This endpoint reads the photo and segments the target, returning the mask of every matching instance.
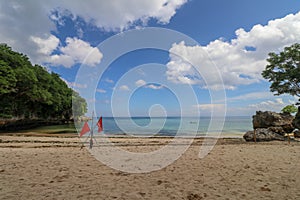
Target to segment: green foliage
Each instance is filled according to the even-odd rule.
[[[17,81],[15,73],[11,67],[4,61],[0,60],[0,97],[1,97],[6,94],[14,91],[15,89],[16,83]]]
[[[298,109],[295,105],[288,105],[284,107],[281,111],[284,113],[291,113],[289,114],[295,113],[299,110]]]
[[[270,90],[273,92],[276,92],[275,95],[280,95],[285,93],[300,97],[300,44],[297,43],[289,47],[286,47],[283,51],[278,54],[274,53],[269,53],[269,58],[266,60],[270,63],[266,67],[266,69],[262,72],[262,76],[267,79],[271,82]]]
[[[274,53],[269,53],[269,58],[266,60],[270,63],[266,67],[266,69],[262,72],[262,76],[267,79],[271,82],[270,90],[273,92],[276,92],[275,95],[280,95],[286,93],[291,95],[300,97],[300,44],[297,43],[289,47],[284,48],[284,50],[278,54]],[[293,122],[295,127],[300,127],[300,107],[298,108],[298,112],[292,107],[286,107],[281,111],[291,113],[296,111],[297,113]],[[297,102],[296,105],[300,105]]]
[[[73,113],[75,117],[83,116],[82,115],[82,113],[86,113],[87,111],[87,104],[85,100],[81,97],[80,96],[77,92],[74,91],[72,96],[73,108]]]
[[[72,116],[72,98],[80,109],[76,109],[76,115],[79,116],[84,114],[88,108],[85,100],[77,94],[73,95],[73,90],[69,88],[65,82],[60,78],[58,74],[52,73],[48,73],[44,67],[37,65],[33,66],[30,62],[27,56],[13,51],[10,47],[5,44],[0,44],[0,118],[10,118],[14,117],[19,118],[57,119],[58,120],[62,119],[69,120]]]

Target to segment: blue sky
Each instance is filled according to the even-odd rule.
[[[231,0],[158,0],[149,1],[145,0],[83,1],[54,0],[50,1],[27,1],[14,0],[0,2],[0,22],[1,26],[0,41],[13,47],[13,49],[28,54],[32,62],[46,66],[49,70],[57,73],[72,87],[86,97],[89,104],[89,113],[94,107],[98,115],[109,116],[113,115],[126,116],[128,109],[131,116],[143,116],[147,115],[158,116],[164,115],[175,116],[182,115],[189,116],[210,115],[212,111],[220,114],[226,105],[228,115],[253,115],[256,110],[271,110],[278,111],[284,106],[295,102],[295,98],[287,95],[279,96],[274,96],[269,91],[269,83],[263,79],[260,75],[265,66],[268,52],[280,52],[284,47],[300,41],[300,3],[296,0],[266,0],[262,1],[256,0],[249,1]],[[86,83],[76,81],[76,77],[80,76],[82,64],[89,66],[91,74],[101,69],[103,62],[106,58],[105,49],[100,49],[101,43],[118,34],[125,34],[129,30],[140,30],[149,27],[156,27],[165,28],[180,32],[195,40],[198,44],[190,44],[186,41],[174,40],[166,51],[155,49],[146,49],[136,50],[121,56],[114,60],[106,69],[96,84],[97,88],[91,88],[88,79]],[[124,44],[120,43],[111,48],[117,49]],[[216,76],[222,77],[223,83],[218,82]],[[222,95],[222,91],[226,93],[226,99]],[[158,36],[157,40],[164,40]],[[90,94],[85,96],[87,90]]]

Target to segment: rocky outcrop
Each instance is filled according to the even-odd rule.
[[[253,116],[253,127],[254,129],[261,128],[280,127],[282,128],[285,133],[289,133],[293,131],[294,129],[293,123],[294,117],[288,113],[279,113],[267,111],[263,112],[262,111],[258,111],[257,110],[256,115]]]
[[[293,121],[293,126],[298,129],[300,129],[300,105],[298,108],[298,111],[296,115],[294,120]]]
[[[285,134],[287,133],[291,133],[294,129],[293,123],[294,117],[291,115],[287,113],[279,113],[267,111],[263,112],[261,111],[257,111],[255,116],[254,114],[253,119],[253,128],[255,129],[255,133],[254,135],[254,131],[249,131],[243,136],[246,141],[255,141],[255,137],[257,141],[261,141],[282,140],[280,141],[285,140]]]
[[[293,131],[295,139],[296,138],[300,138],[300,131],[297,129]]]
[[[257,142],[264,141],[268,141],[277,140],[281,141],[285,140],[284,136],[277,133],[272,130],[273,129],[267,128],[257,128],[255,131],[256,136],[256,140]],[[243,136],[246,141],[254,141],[254,131],[249,131]]]

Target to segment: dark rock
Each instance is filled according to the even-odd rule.
[[[293,132],[294,134],[295,139],[296,138],[300,138],[300,131],[298,130],[294,130]]]
[[[277,133],[271,130],[275,127],[271,127],[273,128],[257,128],[256,131],[256,141],[260,142],[261,141],[267,141],[278,140],[283,141],[285,140],[284,136]],[[254,141],[254,131],[249,131],[245,133],[244,136],[243,136],[246,141]]]
[[[283,136],[285,135],[285,132],[283,128],[281,127],[269,127],[268,129],[273,132]]]
[[[294,120],[293,121],[293,126],[298,129],[300,129],[300,105],[298,108],[298,111],[296,115]]]
[[[277,131],[275,131],[276,133],[283,134],[281,130],[278,129],[278,127],[281,127],[285,133],[289,133],[293,131],[294,129],[293,123],[294,117],[288,113],[279,113],[267,111],[263,112],[262,111],[258,111],[257,110],[256,115],[253,116],[253,129],[262,128],[276,127]]]

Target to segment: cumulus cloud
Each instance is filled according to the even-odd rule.
[[[135,82],[135,83],[137,87],[141,87],[147,84],[144,80],[141,79]]]
[[[121,85],[119,88],[119,90],[124,91],[130,91],[130,88],[126,85]]]
[[[57,46],[58,42],[51,32],[56,30],[56,23],[62,26],[64,25],[63,17],[67,16],[73,19],[80,17],[88,23],[106,31],[119,31],[135,25],[138,22],[145,25],[150,18],[156,19],[160,23],[169,23],[170,19],[176,14],[176,10],[182,6],[187,0],[122,0],[114,0],[110,1],[102,0],[91,0],[87,2],[78,0],[71,1],[67,0],[38,1],[34,0],[20,1],[22,0],[11,0],[9,1],[0,1],[0,22],[1,26],[0,41],[9,45],[15,50],[22,52],[29,56],[32,62],[42,64],[44,54],[48,54]],[[63,53],[63,56],[56,55],[52,58],[53,62],[59,64],[66,63],[68,67],[73,63],[83,59],[78,54],[75,60],[68,57],[71,53]],[[79,39],[83,35],[82,30],[78,29],[78,35]],[[88,62],[95,63],[92,56]],[[51,44],[51,46],[46,45]]]
[[[188,46],[183,42],[173,45],[170,50],[170,61],[167,65],[167,75],[168,79],[175,83],[192,84],[200,83],[205,88],[219,89],[224,87],[217,77],[218,73],[222,78],[225,89],[234,89],[240,85],[247,85],[262,81],[261,73],[267,64],[266,59],[269,52],[276,52],[281,51],[284,47],[300,41],[300,12],[288,15],[283,18],[269,21],[267,25],[256,25],[248,32],[243,29],[236,30],[236,38],[225,42],[222,38],[211,42],[205,46]],[[193,69],[192,64],[200,72],[201,76]]]
[[[265,101],[255,104],[253,104],[249,105],[249,108],[252,108],[257,110],[266,111],[277,111],[277,112],[281,110],[284,106],[289,105],[283,101],[282,98],[276,98],[278,99]]]
[[[39,63],[38,59],[41,55],[39,54],[49,51],[49,49],[45,48],[40,49],[45,41],[38,41],[37,37],[47,41],[47,39],[55,41],[55,37],[50,37],[50,31],[55,29],[55,24],[48,18],[48,14],[51,10],[43,8],[42,1],[36,1],[32,0],[24,1],[12,0],[10,1],[0,1],[0,26],[1,24],[0,39],[1,43],[6,43],[11,46],[15,50],[22,52],[29,56],[31,60],[35,63]],[[31,41],[35,40],[36,42]]]
[[[242,116],[240,115],[249,116],[254,115],[256,111],[269,111],[280,112],[286,105],[290,105],[291,103],[290,99],[285,99],[285,100],[281,98],[275,98],[277,99],[264,100],[260,102],[252,104],[250,104],[246,106],[228,106],[227,113],[230,113],[230,115],[237,116]]]
[[[44,39],[43,39],[39,37],[31,36],[30,38],[38,47],[38,48],[37,52],[44,55],[50,55],[58,46],[60,42],[60,41],[57,37],[53,35],[49,35],[49,37]]]
[[[169,23],[170,19],[176,14],[176,10],[182,6],[187,0],[128,0],[114,0],[110,1],[102,0],[92,0],[87,3],[82,1],[78,1],[60,0],[61,1],[56,1],[53,4],[49,3],[51,7],[59,6],[62,8],[68,9],[74,15],[78,16],[84,19],[85,21],[90,22],[97,26],[97,27],[102,28],[108,31],[115,30],[123,30],[129,27],[139,21],[145,24],[151,18],[155,19],[161,23]]]
[[[141,79],[137,81],[136,80],[135,84],[137,87],[141,87],[148,88],[152,89],[157,90],[164,88],[164,87],[163,85],[153,84],[154,83],[147,84],[146,81],[145,81]]]
[[[53,35],[51,35],[47,38],[31,37],[31,40],[38,46],[37,51],[40,55],[39,62],[46,62],[52,65],[57,65],[57,66],[61,65],[65,67],[71,67],[77,63],[85,63],[86,65],[93,66],[100,63],[103,56],[97,47],[92,47],[89,43],[77,38],[69,38],[71,37],[66,38],[66,46],[59,46],[59,39]],[[60,51],[60,54],[53,54],[53,51],[57,49]]]
[[[80,39],[76,38],[69,38],[69,36],[66,40],[66,44],[68,44],[64,47],[61,47],[60,50],[63,54],[52,55],[50,58],[50,62],[53,64],[58,65],[62,65],[66,67],[70,67],[76,63],[85,63],[85,64],[90,66],[94,66],[97,64],[99,64],[103,56],[99,49],[95,47],[93,47],[88,43]]]
[[[195,84],[200,83],[197,72],[190,63],[188,63],[180,57],[176,55],[172,54],[170,54],[171,61],[167,63],[167,70],[166,75],[167,73],[167,79],[175,83],[191,84]],[[183,55],[183,52],[180,51],[182,50],[177,48],[183,48],[180,46],[185,44],[183,42],[178,45],[173,45],[172,49],[169,51],[173,53],[178,53],[179,55]]]
[[[163,89],[165,87],[163,85],[149,84],[144,87],[149,88],[155,90]]]

